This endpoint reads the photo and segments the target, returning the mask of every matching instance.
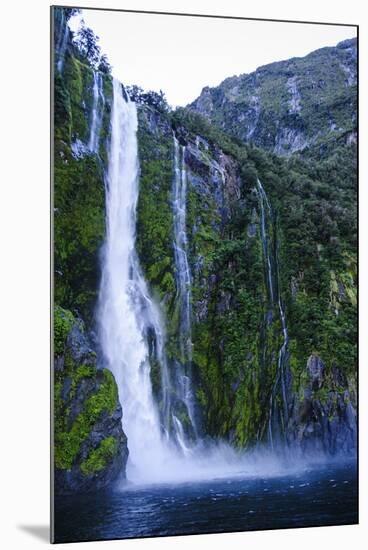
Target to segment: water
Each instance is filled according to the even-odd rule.
[[[99,333],[104,365],[112,371],[116,379],[123,411],[123,428],[128,439],[129,457],[127,467],[127,478],[136,482],[155,482],[177,476],[185,466],[182,461],[190,452],[181,422],[175,417],[171,420],[171,399],[172,389],[165,352],[165,332],[158,305],[154,303],[142,274],[135,248],[136,232],[136,210],[139,187],[139,171],[137,137],[137,114],[135,104],[123,95],[121,84],[115,79],[113,85],[113,101],[111,117],[111,139],[106,180],[106,236],[102,259],[102,278],[99,298],[98,317]],[[150,374],[150,337],[154,355],[160,366],[162,393],[161,411],[153,395]],[[185,387],[181,391],[185,397],[188,391]]]
[[[99,147],[99,136],[101,127],[103,111],[105,100],[103,90],[103,79],[101,73],[97,71],[93,71],[93,101],[91,114],[90,129],[90,135],[89,139],[88,148],[91,153],[98,153]]]
[[[64,10],[61,10],[61,16],[60,29],[63,29],[63,32],[60,32],[59,38],[55,49],[58,56],[57,67],[58,72],[62,74],[65,57],[66,50],[68,42],[69,34],[70,30],[67,22],[65,19]]]
[[[176,298],[176,304],[179,309],[179,324],[178,331],[179,335],[180,363],[176,361],[176,391],[179,398],[185,405],[194,435],[199,436],[196,424],[194,398],[191,381],[192,344],[191,327],[191,279],[187,251],[188,244],[187,240],[186,223],[187,179],[185,161],[185,146],[180,146],[174,134],[174,171],[172,199],[174,230],[174,241],[175,277],[177,293]],[[177,426],[177,432],[180,436],[182,446],[186,446],[185,440],[187,439],[179,419],[175,415],[174,422]]]
[[[271,259],[271,255],[269,239],[269,235],[267,234],[266,223],[267,218],[266,209],[267,207],[268,214],[271,215],[271,208],[267,196],[259,179],[257,179],[258,188],[260,200],[261,212],[261,234],[263,250],[264,258],[266,262],[267,266],[267,274],[268,288],[270,299],[271,305],[275,304],[274,303],[274,285],[272,273]]]
[[[183,534],[206,533],[328,525],[354,524],[358,522],[357,507],[357,484],[356,471],[353,465],[336,465],[310,469],[306,468],[295,472],[271,476],[236,477],[176,485],[167,485],[132,487],[127,486],[124,490],[56,499],[55,508],[56,530],[56,542],[66,542],[76,540],[87,540],[163,536]]]
[[[173,208],[174,230],[174,251],[176,271],[176,277],[177,297],[181,304],[180,320],[181,336],[181,349],[183,358],[190,360],[192,352],[191,331],[191,280],[187,252],[186,215],[186,191],[187,181],[185,163],[185,146],[180,146],[174,135],[174,168],[175,176],[173,182]]]
[[[272,250],[271,238],[267,229],[272,223],[272,209],[266,193],[259,179],[257,177],[258,193],[260,201],[261,215],[261,235],[264,259],[265,259],[267,275],[267,286],[269,294],[270,304],[272,308],[277,307],[280,315],[282,329],[283,341],[278,355],[276,379],[270,397],[268,429],[268,437],[271,448],[274,449],[274,432],[275,426],[273,420],[276,415],[276,411],[277,405],[275,399],[279,384],[281,386],[281,392],[283,409],[280,415],[282,425],[281,428],[284,433],[288,418],[288,407],[286,387],[286,365],[288,358],[288,346],[289,340],[285,313],[280,294],[280,289],[278,271],[278,264],[277,251]],[[273,264],[275,267],[275,272],[273,272]]]
[[[147,329],[157,324],[157,313],[141,273],[135,249],[136,206],[138,195],[137,115],[135,104],[124,99],[120,82],[113,80],[113,102],[111,120],[111,140],[106,187],[106,239],[103,256],[103,268],[99,302],[99,328],[101,345],[106,365],[114,374],[118,385],[120,401],[123,407],[123,427],[129,441],[128,475],[132,480],[160,466],[164,452],[159,414],[153,397],[150,376],[149,351],[146,338]]]

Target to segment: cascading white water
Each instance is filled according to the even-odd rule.
[[[194,435],[198,435],[195,418],[194,405],[194,398],[191,380],[192,347],[191,324],[191,279],[187,251],[186,212],[187,186],[187,178],[185,162],[185,146],[180,146],[174,134],[174,162],[173,195],[174,247],[175,271],[176,288],[177,288],[176,302],[179,309],[179,329],[180,365],[177,361],[176,390],[179,398],[185,404]],[[180,425],[178,429],[179,435],[183,434],[183,429],[179,420],[175,417],[174,425]]]
[[[275,295],[277,295],[277,307],[279,311],[281,322],[283,338],[283,343],[279,351],[278,358],[276,379],[274,385],[270,398],[270,410],[268,428],[269,438],[271,449],[274,446],[272,428],[272,414],[274,403],[274,398],[279,382],[281,385],[283,408],[282,418],[284,423],[287,419],[288,409],[285,379],[285,363],[289,341],[285,314],[280,295],[279,287],[278,283],[276,289],[274,288],[275,280],[272,270],[271,247],[269,240],[270,236],[267,233],[266,225],[267,215],[271,218],[272,214],[271,205],[260,181],[257,177],[258,195],[259,193],[261,212],[261,236],[264,256],[267,267],[267,275],[269,294],[272,308],[275,304]],[[275,263],[277,267],[277,258],[275,258]],[[277,272],[277,282],[279,280]]]
[[[93,101],[91,114],[90,129],[90,135],[89,139],[88,148],[91,153],[98,153],[99,147],[99,136],[101,127],[103,112],[104,104],[105,102],[103,90],[103,78],[100,72],[95,70],[93,73]]]
[[[138,195],[137,115],[135,104],[124,99],[121,84],[114,79],[113,88],[113,102],[111,120],[111,142],[109,154],[106,188],[106,240],[104,249],[103,268],[99,305],[99,320],[101,344],[106,363],[115,376],[119,390],[119,397],[123,407],[123,426],[128,439],[130,458],[128,464],[128,474],[134,479],[148,471],[154,472],[156,467],[161,466],[165,453],[161,431],[159,414],[153,397],[150,376],[149,352],[146,340],[147,327],[151,327],[157,331],[159,327],[159,315],[156,307],[151,298],[141,273],[135,249],[136,206]],[[162,334],[158,330],[157,347],[162,347]]]

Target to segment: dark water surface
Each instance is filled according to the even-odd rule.
[[[357,478],[355,465],[345,465],[303,470],[295,474],[270,477],[222,479],[176,485],[164,485],[140,487],[128,487],[121,491],[57,498],[55,502],[55,542],[62,542],[204,533],[239,531],[310,526],[353,524],[358,522],[357,503]]]

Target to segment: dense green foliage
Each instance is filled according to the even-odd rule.
[[[165,137],[159,140],[154,139],[148,128],[149,117],[156,116],[154,111],[148,109],[139,113],[140,123],[138,132],[140,165],[141,170],[140,179],[140,191],[137,212],[137,249],[148,280],[153,289],[157,292],[159,298],[169,301],[175,289],[173,274],[173,260],[172,241],[173,225],[171,210],[171,192],[173,175],[172,158],[173,153],[172,140]]]
[[[82,366],[75,370],[70,359],[67,363],[67,368],[66,375],[70,377],[71,381],[71,386],[67,400],[64,400],[61,395],[62,387],[61,383],[56,376],[55,383],[55,463],[57,468],[64,469],[70,469],[77,458],[81,445],[87,438],[90,433],[93,426],[104,412],[113,413],[117,405],[117,387],[112,375],[109,370],[99,371],[92,367]],[[100,384],[98,391],[88,396],[83,403],[83,411],[71,422],[68,404],[84,379],[95,377]]]
[[[54,122],[54,229],[55,251],[54,261],[55,269],[55,302],[66,307],[79,312],[87,323],[91,322],[96,301],[99,273],[99,260],[96,251],[101,247],[104,236],[104,164],[106,160],[106,141],[109,131],[110,101],[112,89],[110,77],[104,77],[104,92],[106,98],[101,130],[99,155],[87,154],[87,147],[93,95],[93,75],[90,67],[82,63],[72,55],[67,55],[62,76],[56,73],[54,92],[55,109]]]
[[[67,337],[73,325],[76,321],[74,315],[69,311],[64,309],[57,305],[54,310],[54,352],[56,356],[60,356],[64,351]]]

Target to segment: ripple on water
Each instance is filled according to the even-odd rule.
[[[357,523],[357,488],[355,471],[350,468],[336,469],[311,471],[307,474],[293,475],[264,479],[232,479],[230,483],[228,479],[212,481],[212,487],[208,488],[208,483],[198,483],[179,485],[152,486],[134,490],[99,494],[98,500],[94,495],[82,495],[57,499],[55,504],[56,516],[56,542],[68,542],[82,540],[92,540],[200,533],[205,532],[224,532],[272,528],[349,524]]]

